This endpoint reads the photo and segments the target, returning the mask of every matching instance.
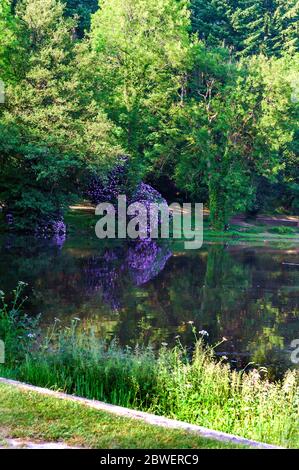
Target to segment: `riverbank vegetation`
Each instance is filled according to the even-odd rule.
[[[74,319],[69,327],[60,328],[57,320],[45,336],[40,334],[36,324],[29,333],[20,308],[16,302],[10,307],[1,306],[0,317],[0,333],[5,342],[8,337],[6,363],[0,367],[0,375],[37,385],[65,391],[69,393],[100,400],[119,405],[150,412],[257,440],[289,447],[299,447],[298,424],[298,371],[288,371],[282,380],[274,382],[268,381],[266,369],[243,371],[232,370],[225,358],[216,359],[213,350],[204,345],[205,331],[195,332],[195,343],[193,348],[187,349],[181,345],[178,338],[176,346],[169,348],[164,343],[157,352],[150,348],[120,348],[114,340],[108,344],[99,340],[93,330],[80,327],[78,319]],[[19,329],[14,341],[10,340],[17,324]],[[12,347],[14,354],[9,354]]]
[[[28,442],[39,443],[40,441],[57,442],[76,447],[103,449],[130,449],[134,448],[141,449],[195,449],[210,448],[217,449],[240,448],[236,445],[203,438],[191,433],[168,429],[166,430],[159,427],[145,424],[139,421],[117,417],[111,414],[98,411],[79,404],[39,395],[33,392],[25,392],[11,386],[0,384],[0,448],[7,446],[7,438],[21,439],[25,447]]]
[[[260,211],[296,213],[298,206],[298,7],[296,0],[267,2],[198,0],[106,0],[82,2],[51,0],[2,0],[0,7],[0,78],[2,82],[0,112],[0,200],[8,228],[44,234],[65,232],[64,212],[72,202],[91,194],[94,181],[101,182],[106,200],[117,193],[109,185],[121,158],[125,154],[127,167],[118,191],[132,192],[143,179],[148,181],[170,201],[174,199],[200,201],[209,206],[211,227],[224,231],[231,215],[241,212],[255,214]]]

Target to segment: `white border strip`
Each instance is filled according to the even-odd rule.
[[[280,447],[251,440],[226,433],[213,430],[199,426],[159,416],[144,412],[104,403],[99,401],[86,399],[81,397],[70,395],[44,388],[34,386],[20,382],[0,377],[0,383],[14,386],[23,390],[29,391],[59,399],[62,399],[82,404],[91,408],[123,417],[133,419],[137,419],[149,424],[171,429],[179,429],[188,432],[192,432],[201,436],[204,438],[208,438],[224,442],[230,442],[237,445],[242,445],[262,449],[283,449]]]

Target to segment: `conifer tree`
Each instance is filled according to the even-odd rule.
[[[283,52],[291,53],[291,54],[299,51],[299,0],[277,0],[277,7],[274,15],[274,19],[276,31],[276,36],[273,45],[273,54],[279,55]]]
[[[99,0],[66,0],[66,9],[65,11],[67,15],[74,17],[78,19],[77,28],[77,33],[79,37],[83,36],[85,32],[89,30],[91,21],[91,15],[97,11],[99,4]]]
[[[22,78],[18,83],[7,87],[7,99],[0,123],[0,153],[3,164],[1,174],[1,191],[0,198],[15,215],[15,219],[21,226],[36,223],[36,219],[44,219],[55,218],[62,208],[70,202],[70,197],[76,190],[78,174],[94,167],[103,168],[118,152],[118,147],[114,143],[114,134],[113,127],[99,105],[96,106],[80,81],[80,70],[73,32],[76,25],[73,19],[64,17],[64,5],[58,0],[26,0],[17,6],[17,16],[24,26],[28,37],[28,45],[23,58],[27,65]],[[23,213],[31,214],[24,219]]]
[[[234,49],[237,45],[238,39],[237,33],[232,26],[231,16],[238,3],[238,0],[192,0],[191,4],[192,20],[192,29],[198,34],[199,38],[205,42],[207,46],[211,47],[224,46]]]
[[[242,55],[249,55],[256,54],[261,52],[267,54],[271,51],[274,35],[275,37],[274,20],[274,15],[276,8],[276,4],[275,0],[240,0],[238,7],[232,16],[232,22],[234,27],[240,36],[240,40],[239,49]]]
[[[150,151],[155,141],[155,134],[161,125],[166,124],[169,108],[173,100],[183,100],[185,92],[185,85],[187,65],[189,60],[189,29],[190,25],[188,5],[188,0],[102,0],[101,9],[93,16],[91,35],[93,46],[105,77],[102,82],[107,84],[107,110],[110,116],[123,130],[122,141],[125,148],[134,156],[142,157]]]

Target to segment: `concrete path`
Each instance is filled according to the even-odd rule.
[[[224,442],[230,442],[234,444],[239,445],[262,449],[270,449],[279,448],[281,447],[259,442],[223,432],[217,431],[200,426],[163,417],[140,411],[130,409],[94,400],[91,400],[76,396],[69,395],[64,393],[58,392],[48,389],[38,387],[16,381],[3,378],[0,377],[0,383],[2,383],[13,386],[25,391],[35,392],[45,396],[76,402],[94,409],[114,414],[115,415],[133,419],[140,420],[146,423],[170,429],[179,429],[188,432],[192,432],[205,438],[209,438]]]
[[[63,443],[57,442],[43,442],[31,441],[24,439],[14,439],[2,438],[0,441],[0,450],[11,449],[62,449],[60,450],[67,449],[78,449],[75,447],[70,447]]]

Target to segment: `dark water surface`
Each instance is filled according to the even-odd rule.
[[[158,245],[154,242],[123,243],[105,243],[97,240],[72,238],[65,241],[47,242],[28,237],[5,236],[0,239],[0,289],[9,292],[21,280],[29,283],[27,309],[32,313],[42,313],[42,324],[51,324],[56,316],[66,325],[75,317],[79,317],[84,325],[91,321],[101,337],[118,337],[122,345],[174,343],[178,334],[184,344],[191,345],[193,341],[191,322],[199,329],[209,332],[207,339],[213,345],[224,337],[228,340],[216,348],[217,353],[224,355],[238,367],[244,367],[251,361],[279,372],[294,366],[291,361],[291,341],[299,337],[299,247],[266,245],[261,246],[210,244],[197,251],[183,251],[179,245],[170,244]]]

